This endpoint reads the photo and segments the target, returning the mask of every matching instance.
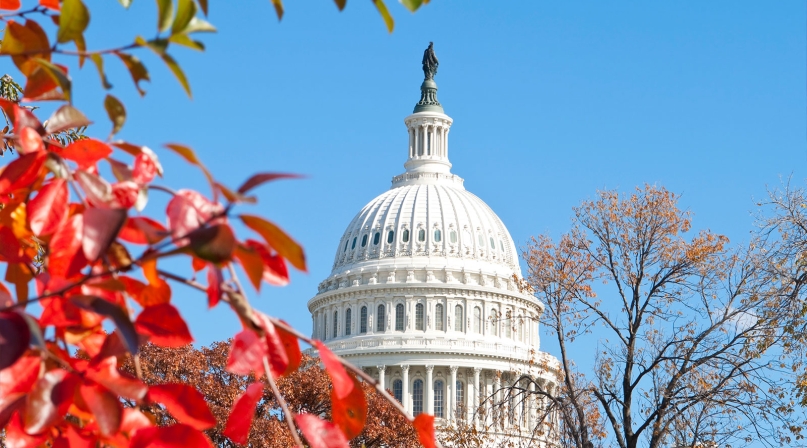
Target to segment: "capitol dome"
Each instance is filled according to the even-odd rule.
[[[437,99],[437,86],[427,73],[415,111],[404,120],[408,136],[403,173],[393,177],[390,189],[374,198],[355,215],[338,243],[331,274],[319,284],[318,292],[307,304],[312,314],[313,337],[322,340],[331,350],[374,375],[412,414],[432,413],[440,426],[458,420],[472,422],[485,432],[500,433],[506,429],[534,428],[540,404],[526,400],[510,411],[509,424],[492,418],[496,411],[488,399],[504,385],[530,375],[540,387],[554,388],[558,367],[557,359],[540,351],[538,319],[544,307],[533,295],[518,289],[516,280],[521,278],[517,249],[504,223],[485,202],[465,189],[463,179],[450,171],[448,136],[452,121]]]

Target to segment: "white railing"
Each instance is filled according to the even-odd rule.
[[[348,351],[379,350],[388,350],[392,351],[401,350],[411,351],[432,350],[459,351],[473,353],[479,353],[528,360],[532,354],[529,349],[506,344],[481,341],[465,340],[396,337],[393,338],[371,338],[358,340],[336,341],[326,341],[327,346],[334,352]]]

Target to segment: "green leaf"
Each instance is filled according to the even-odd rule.
[[[141,80],[150,81],[149,75],[145,67],[139,59],[132,55],[120,52],[115,52],[116,55],[123,61],[130,73],[134,81],[136,87],[141,96],[145,95],[145,91],[140,87],[139,83]]]
[[[181,68],[175,60],[168,54],[166,53],[162,55],[162,59],[173,73],[180,83],[186,92],[190,99],[192,95],[189,83],[184,73]]]
[[[284,12],[284,8],[282,2],[282,0],[271,0],[274,7],[279,20],[283,20],[282,19]]]
[[[196,50],[200,51],[204,51],[205,48],[203,43],[199,41],[191,39],[187,34],[173,34],[169,39],[170,42],[190,48]]]
[[[386,25],[388,32],[392,33],[394,26],[394,22],[386,6],[382,0],[372,0],[381,15]]]
[[[113,127],[110,136],[114,135],[121,129],[125,122],[126,118],[126,111],[122,103],[115,97],[109,94],[108,93],[104,101],[104,106],[110,119],[113,123]]]
[[[192,19],[196,14],[196,5],[193,0],[178,0],[177,12],[171,28],[171,34],[178,34],[183,32]]]
[[[132,4],[132,0],[118,0],[119,2],[123,7],[128,9],[131,5]]]
[[[167,48],[169,43],[167,39],[158,38],[148,41],[138,35],[135,39],[135,44],[148,48],[160,56],[164,54]]]
[[[193,17],[184,30],[184,34],[189,34],[197,32],[217,32],[216,28],[210,23],[204,20],[197,17]]]
[[[88,10],[81,0],[63,0],[61,7],[61,12],[59,18],[59,28],[57,34],[57,43],[65,43],[82,37],[83,33],[87,26],[90,20],[90,16]]]
[[[345,8],[346,4],[346,0],[334,0],[335,3],[340,11],[341,11]]]
[[[158,12],[158,31],[161,32],[168,30],[171,26],[173,15],[173,5],[172,0],[157,0]]]
[[[414,12],[421,7],[424,2],[422,1],[424,0],[399,0],[404,6],[412,12]]]
[[[203,13],[206,17],[208,14],[208,0],[198,0],[198,3],[203,12]]]
[[[90,56],[90,60],[94,63],[96,67],[102,82],[104,89],[108,90],[112,88],[112,86],[109,82],[105,74],[104,69],[104,64],[102,56],[96,53],[91,55]]]
[[[60,86],[64,94],[64,98],[69,102],[71,101],[71,81],[67,74],[60,69],[60,68],[48,61],[40,58],[35,58],[36,63]]]

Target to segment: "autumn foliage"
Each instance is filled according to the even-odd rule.
[[[113,127],[108,139],[86,136],[91,120],[71,104],[74,94],[67,67],[53,58],[77,59],[79,68],[88,60],[98,69],[104,89],[111,88],[103,71],[104,61],[114,57],[125,64],[140,94],[149,72],[133,52],[146,47],[164,62],[190,95],[189,81],[167,49],[179,46],[204,49],[194,35],[216,29],[202,17],[207,14],[207,0],[158,1],[158,37],[107,50],[89,51],[83,35],[90,21],[90,11],[81,0],[40,0],[25,10],[18,0],[0,0],[1,19],[5,22],[0,55],[13,63],[23,80],[19,86],[5,76],[0,107],[8,124],[2,134],[5,160],[0,172],[0,258],[8,287],[0,282],[0,427],[5,431],[5,445],[15,448],[43,446],[184,447],[212,447],[209,435],[216,428],[216,436],[237,444],[247,443],[255,415],[272,400],[277,404],[289,445],[320,447],[347,446],[350,439],[375,437],[367,424],[367,388],[378,386],[368,375],[333,355],[322,343],[308,339],[283,322],[252,309],[242,284],[248,282],[258,292],[264,284],[281,285],[289,282],[288,266],[306,271],[305,251],[278,225],[264,217],[240,212],[240,207],[258,202],[252,194],[262,184],[296,176],[276,173],[256,173],[234,190],[218,182],[190,148],[176,143],[164,146],[199,170],[209,183],[210,195],[188,189],[174,190],[158,183],[164,173],[157,153],[142,145],[113,139],[126,120],[125,106],[111,94],[103,102]],[[150,382],[140,355],[145,341],[164,349],[185,347],[194,340],[191,329],[171,301],[176,288],[196,289],[208,307],[229,306],[243,323],[243,330],[234,336],[225,361],[216,365],[222,374],[251,378],[223,401],[216,401],[187,381]],[[317,349],[330,383],[328,414],[285,401],[282,388],[286,381],[320,372],[301,356],[300,339]],[[403,415],[404,424],[416,429],[423,445],[434,446],[433,425],[425,414],[417,419]],[[58,101],[56,109],[44,122],[29,105],[41,101]],[[170,195],[165,211],[148,206],[149,194]],[[185,271],[166,271],[166,257],[185,259]],[[402,407],[384,391],[379,391],[389,406],[402,413]],[[250,233],[238,235],[232,223],[239,222]],[[280,17],[283,9],[280,0],[272,0]],[[406,2],[416,10],[420,2]]]

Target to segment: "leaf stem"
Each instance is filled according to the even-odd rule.
[[[269,366],[267,357],[265,355],[262,359],[267,382],[273,394],[278,401],[284,414],[287,425],[295,442],[295,446],[301,447],[304,446],[297,432],[294,422],[294,416],[280,392],[274,379]]]

